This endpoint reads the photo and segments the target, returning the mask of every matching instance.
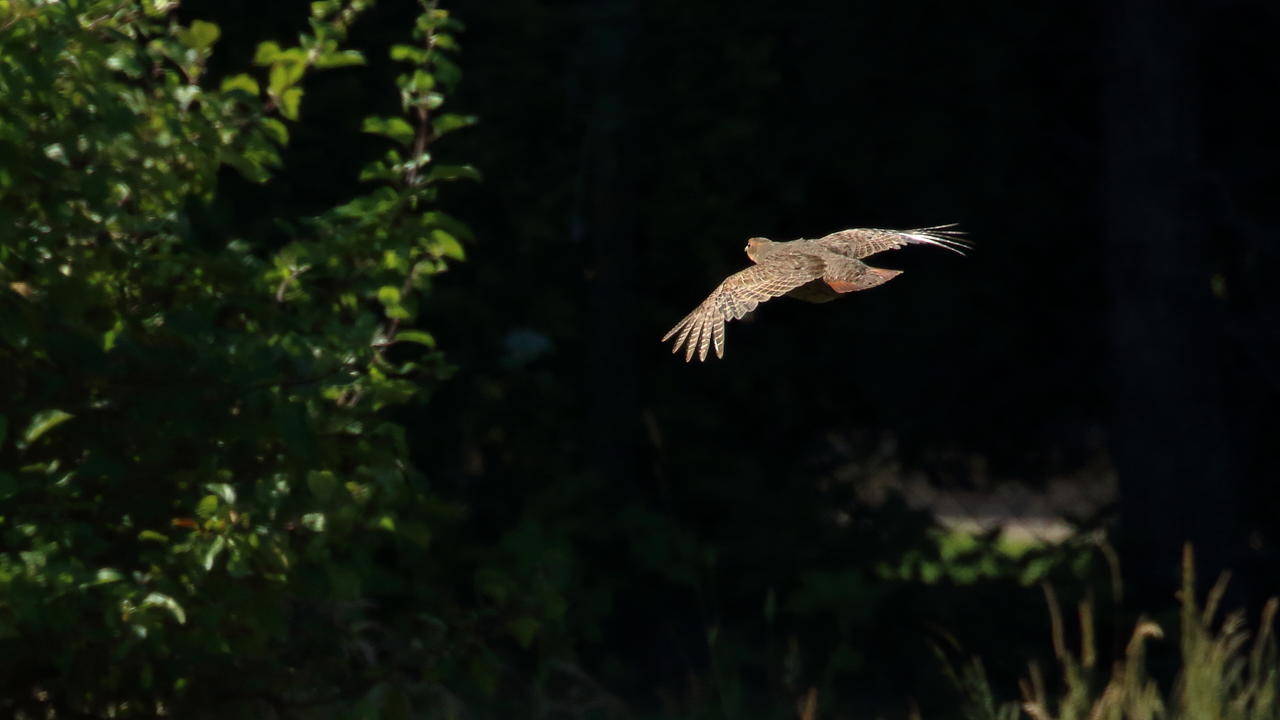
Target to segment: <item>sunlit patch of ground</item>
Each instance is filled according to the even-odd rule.
[[[959,468],[951,482],[940,484],[923,470],[907,466],[900,457],[893,437],[883,434],[871,440],[867,432],[832,433],[828,438],[833,483],[851,483],[860,501],[874,506],[897,494],[912,508],[931,512],[943,527],[956,533],[978,535],[998,529],[1001,540],[1015,546],[1057,544],[1073,536],[1082,525],[1091,530],[1114,504],[1116,497],[1116,476],[1099,434],[1079,442],[1078,460],[1065,470],[1062,463],[1038,477],[995,477],[988,470],[985,458],[978,456],[958,457],[952,465]]]

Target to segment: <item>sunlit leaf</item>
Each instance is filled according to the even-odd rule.
[[[389,54],[392,60],[412,63],[420,65],[426,63],[429,56],[429,52],[426,48],[415,46],[399,44],[391,46]]]
[[[44,154],[51,160],[61,165],[69,167],[70,165],[64,146],[60,143],[52,143],[44,146]]]
[[[59,425],[74,418],[74,415],[58,409],[49,409],[40,412],[33,416],[32,420],[23,434],[23,444],[29,445]]]
[[[197,505],[195,510],[196,516],[206,519],[210,518],[216,515],[219,507],[219,498],[215,495],[207,495],[200,500]]]
[[[345,50],[343,51],[322,54],[315,62],[315,66],[319,69],[329,69],[359,65],[363,65],[365,61],[362,53],[356,50]]]
[[[206,571],[211,570],[218,557],[226,547],[226,540],[224,536],[218,534],[214,539],[205,552],[202,559],[202,565]]]
[[[339,11],[342,6],[341,0],[316,0],[310,4],[311,17],[319,19],[327,17]]]
[[[448,257],[460,261],[465,259],[465,252],[460,242],[451,234],[439,228],[431,230],[428,246],[431,252],[437,256]]]
[[[281,53],[281,48],[276,42],[270,41],[259,43],[256,50],[253,62],[258,65],[269,65],[273,63]]]
[[[197,50],[207,50],[217,41],[220,35],[220,29],[216,24],[200,20],[195,20],[188,29],[179,31],[179,36],[187,46]]]
[[[118,582],[125,578],[124,574],[113,568],[106,568],[104,567],[97,570],[92,580],[84,584],[80,587],[89,587],[110,584]]]
[[[364,119],[362,126],[363,132],[380,135],[407,146],[414,140],[416,133],[414,129],[407,121],[400,117],[381,117],[371,116]]]
[[[179,624],[185,624],[186,620],[186,614],[184,610],[178,602],[168,595],[157,592],[152,592],[144,598],[141,604],[144,607],[153,607],[162,608],[172,614]]]
[[[206,483],[205,488],[214,494],[228,505],[234,505],[236,501],[236,491],[229,483]]]
[[[399,288],[394,286],[382,286],[377,293],[377,298],[380,303],[389,306],[399,304],[401,299],[401,292]]]
[[[436,348],[436,342],[434,338],[430,333],[420,330],[405,330],[397,333],[392,340],[395,342],[407,342],[419,344],[432,348]]]
[[[305,61],[288,59],[288,55],[293,51],[283,52],[271,66],[268,85],[269,91],[273,96],[279,96],[286,90],[292,87],[302,78],[306,68]]]
[[[405,83],[405,88],[410,91],[416,93],[425,93],[431,90],[435,87],[435,77],[423,69],[419,69],[414,71]]]
[[[150,542],[154,542],[162,544],[169,544],[169,539],[166,535],[150,529],[139,532],[137,537],[139,541]]]
[[[144,72],[144,68],[137,53],[131,48],[116,53],[109,57],[105,63],[108,68],[122,72],[127,76],[135,79],[141,76]]]
[[[289,141],[289,133],[286,125],[275,118],[264,118],[262,124],[263,131],[275,142],[280,145],[286,145]]]
[[[260,91],[258,82],[252,77],[246,74],[238,74],[225,78],[221,83],[220,88],[222,92],[241,91],[254,96],[258,95]]]
[[[296,121],[299,117],[300,105],[303,94],[303,89],[295,87],[290,87],[280,95],[280,107],[281,113],[285,118]]]

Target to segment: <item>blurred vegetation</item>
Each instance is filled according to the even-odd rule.
[[[1192,551],[1188,544],[1183,552],[1183,577],[1176,637],[1166,639],[1162,626],[1145,617],[1139,620],[1121,654],[1108,665],[1100,655],[1092,602],[1082,601],[1078,607],[1080,651],[1067,648],[1064,615],[1054,593],[1046,586],[1055,656],[1062,674],[1056,683],[1047,680],[1038,663],[1032,662],[1028,676],[1021,682],[1022,704],[997,702],[980,660],[950,667],[951,676],[964,693],[963,716],[966,720],[1010,720],[1020,716],[1020,709],[1033,720],[1146,720],[1160,717],[1205,720],[1272,720],[1280,717],[1280,660],[1275,633],[1275,622],[1280,599],[1271,599],[1262,607],[1256,629],[1251,632],[1243,611],[1230,612],[1220,621],[1218,616],[1230,576],[1223,574],[1199,606]],[[1179,658],[1174,681],[1161,684],[1154,675],[1166,674],[1151,666],[1148,645],[1161,642],[1177,641]]]

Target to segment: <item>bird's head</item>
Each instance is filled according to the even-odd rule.
[[[767,246],[773,244],[769,239],[760,237],[753,237],[748,240],[744,249],[749,258],[754,262],[757,262]]]

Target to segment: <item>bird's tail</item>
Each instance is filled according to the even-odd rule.
[[[963,255],[964,251],[972,248],[972,243],[964,238],[965,232],[956,229],[956,222],[942,225],[900,231],[899,235],[905,238],[911,243],[929,244],[944,248]]]

